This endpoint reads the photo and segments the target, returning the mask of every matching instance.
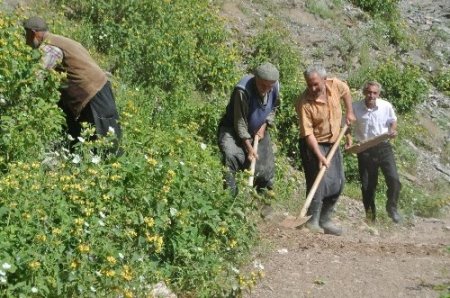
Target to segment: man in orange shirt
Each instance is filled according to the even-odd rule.
[[[343,100],[346,109],[345,122],[350,125],[355,119],[353,112],[351,94],[347,84],[336,78],[327,78],[326,71],[323,66],[315,64],[308,67],[304,74],[307,87],[296,102],[295,108],[299,119],[300,137],[300,152],[305,174],[307,189],[308,194],[321,167],[325,165],[328,169],[313,198],[307,213],[312,216],[306,225],[311,232],[323,232],[327,234],[342,235],[342,229],[334,225],[331,221],[331,216],[335,205],[342,191],[344,184],[344,175],[341,152],[337,150],[332,160],[328,164],[325,157],[337,139],[340,132],[342,117],[341,100]]]

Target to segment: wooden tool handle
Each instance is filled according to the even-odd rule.
[[[299,218],[305,217],[306,214],[312,200],[323,177],[325,173],[327,168],[323,165],[322,166],[307,197],[303,207],[300,213]],[[348,126],[346,124],[341,130],[340,135],[339,135],[337,140],[333,145],[331,149],[327,155],[327,163],[329,163],[333,157],[336,151],[339,146],[339,144],[344,135],[347,130]]]
[[[254,182],[254,178],[256,163],[256,158],[253,158],[251,162],[250,169],[250,175],[249,179],[248,184],[250,187],[253,187]],[[256,153],[258,149],[259,137],[258,135],[255,135],[254,140],[253,149]]]

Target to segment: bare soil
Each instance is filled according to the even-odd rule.
[[[277,225],[282,216],[274,216],[271,220],[261,224],[260,229],[263,245],[270,248],[257,253],[254,257],[261,261],[266,275],[251,292],[246,293],[245,297],[438,297],[443,293],[450,294],[450,218],[448,214],[441,218],[414,218],[397,226],[383,217],[379,222],[369,226],[364,222],[364,213],[361,202],[345,197],[338,202],[339,208],[335,221],[343,227],[345,232],[342,236],[336,236],[310,233],[307,229],[286,229]]]

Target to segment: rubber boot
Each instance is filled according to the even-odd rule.
[[[331,218],[333,211],[334,204],[329,202],[324,202],[323,205],[321,214],[319,222],[320,227],[322,227],[324,231],[325,234],[329,234],[337,236],[340,236],[342,233],[342,228],[335,226],[331,220]]]
[[[386,207],[386,210],[388,215],[392,220],[395,223],[401,223],[402,221],[402,219],[397,210],[396,206],[392,206],[392,205],[388,203]]]
[[[311,203],[310,208],[309,206],[307,215],[311,215],[311,218],[306,222],[305,227],[309,229],[312,233],[322,233],[323,231],[319,224],[320,217],[322,206],[322,201],[314,201],[314,199]]]

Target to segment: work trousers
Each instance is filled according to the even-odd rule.
[[[222,126],[219,129],[219,147],[222,153],[224,166],[225,164],[228,169],[225,179],[226,184],[231,190],[233,194],[237,194],[237,187],[235,177],[235,172],[250,168],[250,163],[247,158],[247,155],[241,140],[235,133],[234,128]],[[272,188],[275,170],[274,157],[270,135],[267,129],[263,139],[260,139],[257,152],[259,157],[256,162],[254,186],[259,190],[264,188],[268,189]]]
[[[387,200],[386,207],[387,211],[394,209],[396,210],[401,187],[401,185],[391,144],[388,142],[383,142],[358,154],[358,163],[362,194],[364,207],[366,211],[366,214],[372,213],[373,217],[375,217],[376,210],[375,203],[375,193],[378,182],[378,174],[380,167],[385,179],[387,186],[387,193],[386,191]]]
[[[112,91],[110,82],[108,81],[85,106],[77,119],[70,110],[64,105],[64,101],[71,100],[66,93],[62,92],[61,97],[60,106],[66,114],[67,131],[74,139],[72,146],[78,141],[77,139],[80,135],[82,129],[81,122],[87,122],[94,126],[96,130],[96,135],[91,136],[91,140],[95,140],[99,136],[105,136],[110,129],[114,130],[115,135],[113,152],[117,151],[119,145],[118,143],[122,135],[121,128],[118,121],[119,117],[116,107],[115,99]]]
[[[342,161],[342,155],[338,147],[330,163],[330,164],[323,177],[312,199],[312,205],[319,205],[323,202],[324,206],[333,206],[337,201],[343,189],[345,179]],[[317,157],[308,145],[305,138],[300,138],[300,154],[304,170],[306,182],[306,190],[308,195],[320,170],[319,165],[319,161]],[[326,156],[334,144],[328,143],[319,143],[318,146],[323,155]]]

